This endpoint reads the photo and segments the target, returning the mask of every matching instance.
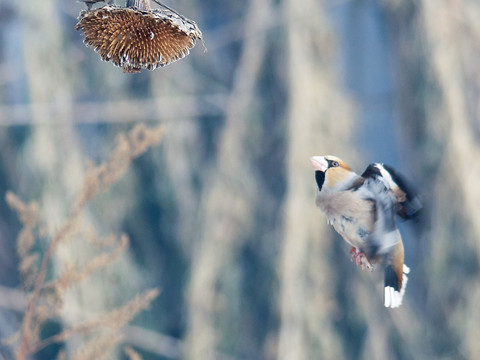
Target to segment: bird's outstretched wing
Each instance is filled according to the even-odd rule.
[[[391,167],[387,165],[378,163],[372,163],[367,168],[362,175],[363,178],[370,179],[375,179],[380,181],[395,195],[396,201],[396,214],[405,219],[411,219],[417,216],[422,207],[422,203],[419,195],[413,186],[409,183],[407,179]]]
[[[405,178],[388,165],[374,163],[369,165],[362,175],[365,185],[372,194],[376,204],[376,219],[375,228],[371,235],[367,249],[371,257],[383,257],[385,267],[384,306],[394,308],[401,305],[407,282],[410,269],[404,264],[404,251],[402,239],[395,223],[395,214],[405,219],[410,219],[416,216],[422,207],[420,199],[418,194]]]
[[[418,194],[408,182],[397,172],[389,166],[377,163],[374,163],[369,165],[362,175],[364,182],[362,186],[375,202],[375,221],[374,230],[371,235],[367,249],[367,255],[373,257],[377,257],[388,253],[401,239],[395,221],[395,214],[405,219],[409,219],[415,216],[422,207]]]
[[[397,214],[401,217],[405,219],[410,219],[415,218],[418,214],[422,207],[422,202],[420,198],[419,194],[415,189],[408,181],[408,180],[390,166],[383,164],[383,168],[389,173],[393,181],[398,187],[405,195],[403,201],[398,201],[403,199],[398,199]]]
[[[365,251],[369,260],[386,254],[401,240],[399,235],[395,221],[396,205],[396,197],[389,187],[387,187],[380,177],[368,177],[363,184],[364,191],[370,200],[374,201],[374,220],[374,227],[368,239],[365,247]]]

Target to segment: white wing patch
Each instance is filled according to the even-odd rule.
[[[396,183],[394,182],[392,177],[390,173],[384,168],[382,164],[376,163],[375,166],[380,171],[382,180],[389,189],[393,189],[393,188],[397,187]]]

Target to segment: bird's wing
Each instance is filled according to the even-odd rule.
[[[375,219],[374,228],[369,238],[366,248],[367,257],[372,258],[387,254],[401,239],[398,235],[397,228],[395,221],[396,203],[396,199],[394,193],[384,183],[381,178],[375,177],[371,177],[366,179],[363,185],[362,193],[375,202]]]
[[[422,207],[418,194],[408,182],[392,168],[386,165],[375,163],[369,165],[362,175],[364,179],[363,191],[370,194],[376,203],[376,218],[374,230],[368,240],[368,245],[366,249],[368,258],[382,257],[385,265],[384,306],[394,308],[401,305],[407,282],[409,269],[404,263],[404,251],[402,239],[395,223],[395,213],[406,219],[414,217]]]
[[[398,209],[397,214],[405,219],[409,219],[413,218],[418,214],[422,207],[422,203],[420,197],[418,193],[412,185],[400,174],[391,167],[384,164],[383,167],[390,175],[393,181],[404,194],[405,194],[403,199],[397,199],[398,203]]]
[[[415,218],[422,206],[419,194],[409,182],[399,173],[391,167],[387,165],[376,163],[372,163],[367,168],[362,175],[365,179],[378,179],[395,195],[396,201],[396,214],[405,219],[410,219]]]

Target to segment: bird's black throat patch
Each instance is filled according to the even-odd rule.
[[[325,177],[325,172],[319,171],[315,171],[315,178],[317,185],[319,191],[321,191],[322,187],[324,183]]]

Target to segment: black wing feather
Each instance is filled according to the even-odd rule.
[[[364,172],[363,172],[361,176],[364,178],[372,178],[376,179],[377,177],[381,177],[381,173],[377,166],[376,162],[371,164],[370,163]]]
[[[397,209],[397,215],[405,219],[409,219],[416,218],[420,209],[422,208],[422,203],[419,194],[406,178],[399,173],[392,167],[384,164],[372,163],[366,168],[361,177],[376,179],[381,178],[382,174],[378,166],[382,166],[390,175],[393,181],[405,194],[405,201],[399,202]]]
[[[400,174],[390,166],[384,164],[383,166],[385,170],[389,172],[393,180],[397,185],[406,195],[406,200],[400,203],[399,215],[404,218],[407,219],[415,218],[419,211],[422,207],[422,203],[418,193],[412,185],[407,181],[405,177]]]

